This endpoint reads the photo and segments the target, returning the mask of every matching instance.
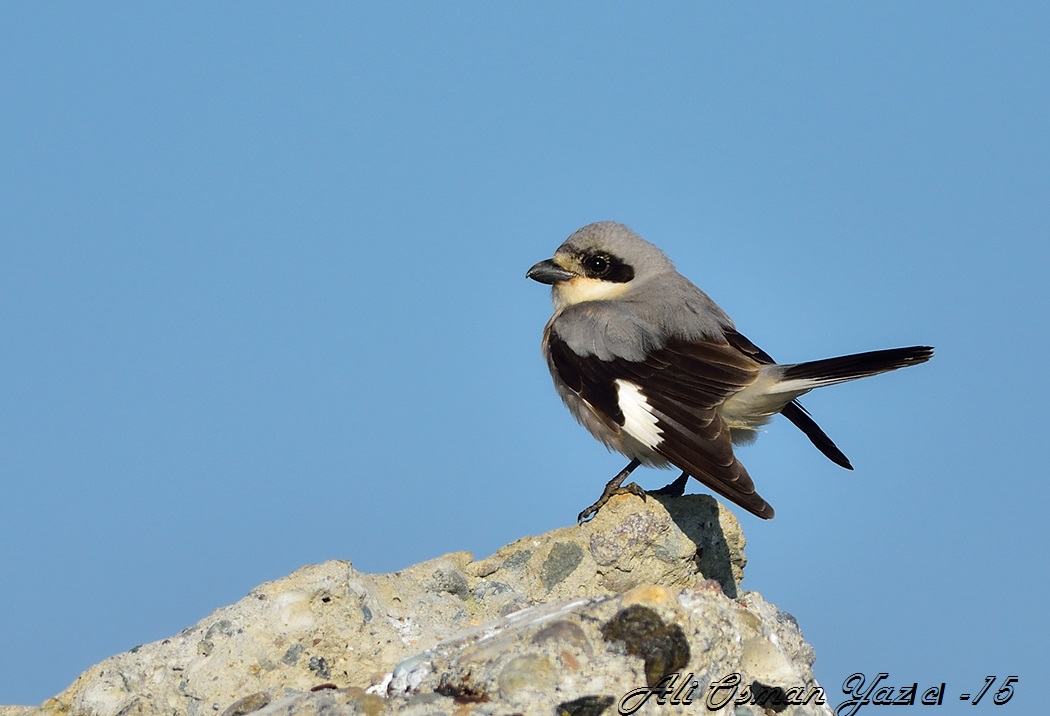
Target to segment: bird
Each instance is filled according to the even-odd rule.
[[[628,465],[608,482],[598,500],[578,514],[579,525],[590,519],[617,493],[647,494],[636,483],[622,484],[639,465],[678,468],[682,475],[655,494],[682,495],[690,477],[761,519],[773,519],[775,509],[758,494],[751,476],[735,454],[734,446],[753,442],[761,428],[779,413],[796,425],[818,450],[839,466],[852,470],[850,461],[797,400],[813,389],[925,363],[934,355],[931,346],[914,346],[871,351],[800,363],[781,364],[739,332],[725,310],[677,270],[665,253],[619,222],[603,221],[586,225],[569,236],[550,258],[534,264],[525,277],[550,286],[554,311],[542,334],[542,351],[557,392],[573,416],[599,441],[630,459]]]

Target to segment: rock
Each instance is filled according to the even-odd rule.
[[[690,713],[710,695],[729,698],[748,689],[764,697],[785,695],[799,701],[817,690],[811,669],[814,656],[793,618],[765,602],[759,594],[738,591],[744,568],[743,537],[734,516],[707,495],[660,499],[614,498],[591,522],[521,539],[479,561],[466,552],[449,554],[390,574],[364,575],[342,560],[305,567],[287,577],[266,584],[173,637],[114,656],[83,673],[68,689],[36,709],[0,706],[0,716],[173,714],[221,716],[340,713],[351,714],[613,714],[630,692],[635,702],[650,701],[639,712]],[[831,713],[811,700],[808,705],[775,706],[784,716]],[[767,714],[760,706],[740,705],[735,714]],[[671,684],[678,690],[678,703],[658,690]]]

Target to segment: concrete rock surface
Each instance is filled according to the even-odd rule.
[[[476,562],[468,552],[452,553],[390,574],[364,575],[342,560],[307,566],[289,576],[266,584],[175,636],[111,657],[82,674],[67,690],[38,707],[0,707],[0,716],[51,714],[102,716],[162,714],[225,716],[295,714],[565,714],[583,716],[622,712],[673,714],[716,711],[731,714],[829,714],[812,675],[813,653],[792,617],[765,602],[757,593],[738,590],[745,563],[743,538],[736,518],[710,497],[695,495],[671,499],[616,497],[590,522],[519,540]]]

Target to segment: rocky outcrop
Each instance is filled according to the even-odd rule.
[[[481,561],[462,551],[388,574],[364,575],[342,560],[306,567],[285,578],[268,583],[175,636],[112,657],[85,672],[66,691],[34,709],[0,707],[0,716],[33,714],[239,716],[243,714],[537,714],[694,713],[720,706],[724,713],[828,714],[811,671],[814,656],[793,618],[739,587],[745,563],[742,534],[734,516],[705,495],[663,500],[616,497],[589,523],[518,540]]]

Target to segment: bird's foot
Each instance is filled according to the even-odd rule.
[[[608,483],[599,499],[593,504],[581,512],[578,516],[578,526],[589,520],[614,496],[624,494],[632,494],[646,500],[646,492],[636,483],[632,482],[624,486],[620,486],[619,482],[614,480]]]
[[[683,496],[690,476],[684,472],[677,479],[660,489],[648,491],[648,494],[656,496],[679,497]]]

